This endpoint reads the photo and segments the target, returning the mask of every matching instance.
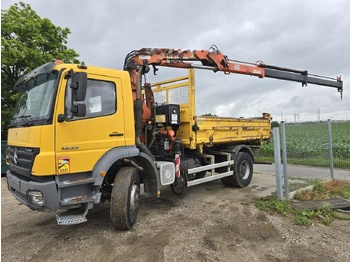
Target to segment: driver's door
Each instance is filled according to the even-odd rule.
[[[113,78],[100,75],[96,75],[88,74],[86,98],[84,102],[86,106],[86,114],[82,117],[74,117],[70,115],[69,111],[71,104],[71,93],[69,80],[65,80],[64,93],[60,95],[60,99],[58,103],[61,113],[63,113],[63,104],[65,109],[66,120],[62,122],[56,122],[56,166],[57,174],[67,174],[80,172],[91,171],[100,157],[113,147],[125,147],[125,138],[124,115],[121,82],[119,78]]]

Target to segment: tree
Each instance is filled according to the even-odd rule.
[[[208,113],[204,113],[206,114],[202,114],[202,116],[208,116],[213,117],[217,117],[217,115],[216,114]]]
[[[275,127],[279,127],[280,125],[278,121],[272,121],[271,124],[271,129]]]
[[[22,75],[27,73],[39,66],[55,59],[60,59],[66,62],[80,63],[76,58],[80,55],[72,49],[67,48],[67,37],[71,32],[69,28],[63,28],[56,26],[47,18],[42,18],[33,10],[29,4],[19,2],[9,7],[9,10],[1,10],[1,102],[2,106],[1,113],[1,136],[3,141],[7,136],[7,127],[10,122],[11,116],[13,112],[17,97],[17,95],[12,89],[15,83]]]

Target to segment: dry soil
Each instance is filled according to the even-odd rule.
[[[271,261],[340,261],[350,261],[350,222],[337,220],[329,226],[317,223],[307,227],[294,225],[292,217],[262,212],[249,203],[255,196],[267,195],[274,190],[275,180],[271,174],[255,174],[250,186],[243,189],[229,188],[222,185],[219,180],[187,189],[183,196],[176,196],[166,187],[160,199],[154,199],[146,195],[142,195],[138,220],[133,229],[129,231],[119,231],[114,229],[109,218],[109,202],[97,206],[87,214],[88,222],[82,224],[69,226],[58,226],[53,213],[39,213],[19,204],[6,188],[6,178],[1,178],[1,261],[139,261]]]

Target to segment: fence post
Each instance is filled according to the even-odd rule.
[[[283,168],[284,185],[285,199],[288,200],[289,200],[289,190],[288,182],[287,163],[287,158],[286,141],[285,126],[285,122],[283,121],[281,121],[282,142],[282,150]]]
[[[277,192],[277,196],[278,200],[282,200],[282,193],[281,174],[281,164],[280,145],[280,140],[279,129],[278,127],[274,127],[273,130],[274,150],[275,168],[276,182]]]
[[[328,136],[329,152],[329,156],[330,172],[331,178],[334,179],[334,173],[333,160],[332,139],[331,121],[331,119],[328,119],[327,121],[328,127]]]

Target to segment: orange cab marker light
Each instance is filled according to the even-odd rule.
[[[64,60],[55,60],[55,64],[57,65],[65,63],[62,61]]]
[[[100,176],[105,177],[106,175],[106,171],[100,171]]]
[[[8,148],[6,148],[6,152],[5,150],[6,153],[5,155],[6,157],[5,158],[7,166],[8,164],[9,166],[9,157]]]

